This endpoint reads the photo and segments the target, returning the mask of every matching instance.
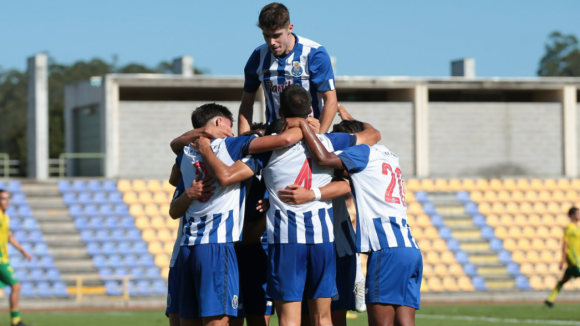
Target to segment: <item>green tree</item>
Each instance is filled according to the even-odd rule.
[[[557,31],[554,31],[549,37],[549,41],[545,46],[546,53],[541,60],[538,71],[538,76],[552,76],[565,77],[580,76],[580,52],[577,38],[573,35],[564,35]]]

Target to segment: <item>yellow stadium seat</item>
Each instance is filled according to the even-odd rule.
[[[173,243],[169,241],[167,242],[165,242],[163,246],[164,248],[165,253],[169,254],[171,255],[173,251],[174,243]]]
[[[146,191],[144,192],[140,192],[138,196],[138,199],[140,203],[144,204],[148,204],[152,202],[153,202],[153,198],[150,192]]]
[[[524,192],[525,200],[527,201],[534,202],[538,199],[538,195],[536,191],[529,190]]]
[[[530,244],[530,240],[529,240],[525,238],[521,238],[517,240],[517,246],[518,250],[522,250],[525,251],[529,250],[531,246]]]
[[[555,251],[560,249],[561,248],[560,244],[558,240],[554,238],[548,238],[545,242],[545,248],[550,250],[554,250]]]
[[[161,253],[155,256],[155,264],[159,267],[165,267],[169,266],[170,262],[170,260],[167,254],[163,253]]]
[[[165,216],[169,216],[170,205],[168,204],[162,204],[159,206],[159,210],[160,214],[164,215]]]
[[[503,245],[506,250],[511,251],[516,250],[514,249],[518,248],[518,245],[517,245],[515,240],[510,238],[508,238],[503,241]],[[522,240],[521,238],[520,240]]]
[[[162,245],[159,241],[151,241],[148,245],[148,249],[151,254],[156,255],[164,252],[164,249]]]
[[[494,214],[491,214],[486,216],[486,220],[487,224],[493,227],[500,225],[500,220],[498,216]]]
[[[421,188],[423,191],[430,192],[435,191],[435,185],[432,179],[425,179],[421,180]]]
[[[474,286],[473,286],[470,278],[466,276],[462,276],[458,278],[458,283],[457,281],[459,288],[463,291],[473,291],[475,290]]]
[[[531,275],[535,273],[534,269],[534,265],[530,263],[523,263],[520,267],[520,272],[525,275]]]
[[[492,204],[491,211],[496,214],[501,214],[505,212],[506,211],[506,207],[503,203],[497,202],[495,202]]]
[[[415,179],[404,180],[404,188],[405,190],[414,191],[412,192],[420,191],[421,189],[419,180]]]
[[[530,226],[525,226],[522,230],[522,235],[523,237],[532,238],[536,236],[536,232],[534,227]]]
[[[531,248],[535,250],[540,250],[544,249],[544,247],[545,243],[543,239],[539,238],[535,238],[532,240],[532,244]]]
[[[160,214],[159,210],[159,206],[156,204],[147,204],[145,207],[144,213],[149,216],[155,216]]]
[[[575,202],[579,200],[578,192],[574,190],[570,190],[566,191],[566,200],[569,201]]]
[[[541,223],[545,225],[552,225],[556,222],[555,221],[554,215],[550,214],[542,214],[542,221]]]
[[[484,201],[485,200],[482,192],[478,191],[472,191],[470,194],[470,199],[474,202],[479,203]]]
[[[580,190],[580,179],[572,179],[570,182],[570,188],[577,190]]]
[[[554,259],[556,258],[553,252],[549,250],[542,250],[539,258],[542,259],[538,261],[540,261],[550,263],[558,260]]]
[[[463,276],[464,274],[463,269],[461,265],[457,263],[453,263],[448,266],[449,275],[450,274],[456,276]]]
[[[574,207],[574,204],[570,202],[566,201],[561,203],[559,212],[556,213],[560,213],[567,214],[570,208]]]
[[[420,291],[421,293],[425,292],[429,292],[430,290],[430,289],[427,284],[427,281],[424,279],[422,279],[421,284]]]
[[[457,262],[456,261],[454,254],[450,251],[447,250],[442,252],[440,257],[442,262],[449,264]]]
[[[439,238],[432,241],[432,248],[437,251],[442,252],[440,251],[448,250],[447,244],[446,244],[445,240]]]
[[[407,214],[407,224],[410,226],[415,226],[416,224],[416,217],[415,215]]]
[[[449,186],[446,179],[438,179],[436,180],[435,181],[435,190],[445,192],[449,191]]]
[[[525,252],[517,250],[519,251],[514,251],[512,255],[512,260],[517,263],[521,263],[520,264],[526,261],[526,257]]]
[[[159,240],[162,241],[168,242],[175,241],[175,237],[169,232],[169,229],[163,229],[159,230],[157,235]]]
[[[544,275],[544,283],[545,289],[551,289],[557,284],[558,280],[554,276],[550,275],[546,275],[545,277]]]
[[[488,190],[489,188],[489,184],[487,180],[485,179],[478,179],[476,182],[476,188],[480,190]]]
[[[138,229],[146,229],[151,227],[149,218],[145,216],[140,216],[135,219],[135,223]]]
[[[425,214],[421,214],[419,215],[418,215],[415,224],[416,222],[416,225],[424,227],[429,226],[433,225],[432,224],[429,217]]]
[[[529,250],[531,251],[527,251],[526,255],[526,259],[528,262],[535,263],[540,262],[540,256],[537,251],[533,250]]]
[[[555,224],[555,225],[564,226],[568,225],[570,223],[570,219],[567,214],[558,214],[552,223],[552,225]],[[545,220],[544,223],[546,223]]]
[[[536,236],[539,238],[546,238],[550,236],[550,234],[549,229],[545,226],[541,225],[543,226],[539,226],[536,230]]]
[[[502,214],[500,217],[500,224],[506,226],[508,226],[514,223],[514,219],[512,215],[508,214]]]
[[[448,183],[449,189],[451,191],[455,191],[457,192],[463,190],[463,188],[461,184],[461,181],[457,179],[450,179]]]
[[[524,226],[528,224],[528,222],[526,216],[522,214],[516,214],[514,217],[514,223],[515,225]]]
[[[552,200],[552,197],[550,192],[545,190],[543,190],[538,193],[538,200],[547,202]]]
[[[162,182],[161,189],[167,192],[173,192],[175,189],[175,187],[169,183],[169,180],[165,180]]]
[[[496,192],[491,190],[488,190],[484,192],[484,201],[491,202],[493,202],[497,200],[497,194]]]
[[[471,191],[476,189],[475,181],[472,179],[465,179],[464,181],[463,179],[462,185],[463,189],[464,189],[467,191]]]
[[[494,228],[494,232],[496,236],[497,237],[501,239],[505,239],[508,235],[507,229],[505,227],[501,226]]]
[[[418,241],[417,242],[418,247],[419,245],[420,250],[425,252],[433,250],[431,240],[427,239],[422,239]]]
[[[518,190],[512,192],[511,199],[513,201],[520,202],[525,200],[525,197],[523,192]]]
[[[518,179],[516,183],[517,187],[517,189],[524,191],[526,191],[530,189],[530,185],[528,180],[526,179]]]
[[[438,277],[430,277],[426,280],[428,280],[428,285],[430,290],[436,292],[438,292],[443,291],[443,287],[441,281]]]
[[[145,229],[144,231],[143,229],[142,237],[144,241],[148,242],[152,241],[157,240],[157,236],[155,230],[153,229]]]
[[[497,191],[499,191],[503,189],[503,185],[501,180],[497,179],[491,179],[489,182],[489,189]]]
[[[440,256],[438,252],[433,251],[425,253],[425,261],[432,264],[436,264],[440,262]]]
[[[570,181],[567,179],[559,179],[558,182],[558,186],[557,184],[558,189],[564,190],[568,190],[570,187]]]
[[[433,271],[435,275],[440,276],[446,276],[448,273],[447,265],[439,263],[441,264],[435,264]]]
[[[152,192],[154,192],[161,191],[162,189],[161,182],[158,180],[149,180],[147,183],[147,189]]]
[[[413,227],[412,229],[412,233],[413,237],[417,240],[421,240],[421,239],[425,238],[423,228],[419,227]]]
[[[509,204],[508,202],[506,206],[505,204],[505,210],[507,213],[514,214],[515,214],[521,211],[520,205],[514,202],[510,202]]]
[[[558,226],[554,226],[550,228],[550,234],[549,236],[560,239],[561,238],[563,237],[564,232],[563,228],[562,228]]]
[[[534,270],[535,274],[543,275],[548,274],[548,265],[545,263],[536,263],[534,266]]]
[[[138,203],[138,201],[137,194],[131,191],[128,191],[123,194],[123,199],[125,203],[129,205],[133,204]]]
[[[443,278],[443,287],[445,290],[454,292],[455,291],[459,291],[459,287],[457,285],[455,277],[449,276]]]
[[[552,200],[559,202],[565,201],[566,200],[566,196],[564,192],[560,190],[556,190],[552,192]]]
[[[542,180],[538,179],[534,179],[530,180],[530,188],[534,190],[540,190],[544,189],[544,184],[543,186]]]
[[[137,179],[132,182],[132,186],[134,191],[139,192],[145,191],[148,189],[144,180]]]
[[[552,179],[545,179],[543,183],[543,188],[549,190],[556,190],[558,187],[556,180]]]
[[[546,212],[556,214],[560,213],[561,209],[560,208],[560,204],[559,204],[556,202],[549,202],[546,206]]]
[[[179,219],[174,220],[170,218],[166,218],[167,224],[168,227],[172,230],[177,230],[179,227]],[[414,233],[413,234],[414,236]]]
[[[534,210],[532,206],[529,202],[522,202],[519,206],[519,210],[521,213],[528,214],[534,213]]]
[[[508,230],[508,235],[513,238],[518,238],[522,236],[521,228],[516,226],[510,226]]]
[[[151,218],[151,227],[155,229],[161,229],[166,227],[166,219],[160,216],[156,216]]]
[[[492,213],[492,209],[490,203],[483,202],[478,204],[478,209],[481,214],[486,215],[490,214]]]
[[[117,187],[120,192],[124,192],[131,191],[132,189],[131,182],[128,180],[119,180],[117,184]]]
[[[559,264],[558,262],[554,262],[552,263],[548,263],[548,273],[551,274],[560,274],[561,272],[559,268]]]
[[[528,224],[533,226],[537,226],[542,224],[542,222],[540,216],[535,214],[532,214],[528,216]]]
[[[431,226],[429,227],[424,228],[424,236],[429,239],[435,239],[439,238],[439,235],[437,229],[434,227]]]
[[[511,201],[511,197],[509,192],[504,190],[498,192],[497,199],[503,202],[509,202]]]
[[[431,264],[424,264],[423,267],[423,277],[428,277],[435,274],[434,273],[433,268]]]
[[[165,204],[170,202],[170,200],[168,197],[167,193],[162,191],[157,191],[159,192],[155,192],[153,198],[153,202],[159,204]]]
[[[423,210],[421,204],[417,202],[413,202],[415,203],[409,203],[408,207],[407,208],[407,213],[410,214],[419,214],[423,213]]]
[[[140,204],[132,204],[131,206],[130,204],[129,213],[133,216],[137,216],[144,215],[143,206]]]
[[[416,199],[414,195],[414,192],[409,191],[405,193],[405,200],[407,203],[416,202]]]
[[[169,269],[169,267],[163,267],[161,271],[161,275],[163,279],[168,279]]]
[[[531,287],[536,290],[543,290],[544,288],[543,281],[541,277],[537,275],[534,275],[530,277],[529,282],[530,287]]]
[[[516,180],[510,179],[505,179],[503,182],[503,188],[507,190],[512,191],[516,189],[517,189],[517,187],[515,181]]]

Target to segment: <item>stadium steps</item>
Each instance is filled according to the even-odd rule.
[[[81,239],[79,231],[75,227],[73,218],[69,216],[67,206],[63,203],[62,196],[59,192],[55,181],[45,181],[41,182],[31,181],[23,181],[21,186],[22,190],[26,195],[30,206],[37,221],[40,229],[43,233],[44,238],[49,247],[49,252],[53,257],[55,261],[55,266],[60,270],[63,280],[69,287],[75,285],[76,281],[70,277],[73,275],[94,275],[98,273],[97,269],[93,265],[92,260],[86,249],[86,245]],[[102,286],[103,282],[99,280],[84,281],[87,286]]]
[[[453,192],[434,192],[428,194],[431,202],[436,208],[437,213],[442,217],[445,224],[451,231],[451,236],[458,241],[461,249],[468,255],[470,263],[476,266],[477,274],[483,278],[488,289],[493,290],[498,290],[515,289],[515,279],[507,271],[506,265],[500,262],[496,251],[490,249],[490,245],[488,240],[482,237],[480,228],[473,224],[472,217],[465,212],[464,204],[457,200],[457,195]]]

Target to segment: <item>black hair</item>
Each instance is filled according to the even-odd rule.
[[[284,125],[284,123],[281,119],[277,119],[270,123],[268,127],[266,128],[265,135],[280,134]]]
[[[222,105],[214,103],[207,103],[197,108],[192,112],[191,117],[192,124],[194,129],[204,127],[207,123],[207,122],[216,117],[224,117],[229,119],[233,125],[234,120],[231,111],[226,107]]]
[[[0,194],[8,191],[5,190],[3,189],[0,189]]]
[[[280,3],[273,2],[263,7],[259,15],[258,26],[259,28],[271,31],[271,30],[275,30],[288,27],[290,23],[290,15],[288,10],[286,6]]]
[[[307,91],[301,86],[297,84],[293,84],[284,88],[280,96],[280,110],[285,118],[292,118],[296,117],[301,118],[307,118],[310,112],[311,104],[311,98],[309,92]]]
[[[352,134],[357,133],[363,131],[364,127],[363,123],[359,121],[355,120],[344,120],[339,123],[334,125],[333,126],[333,132],[339,132]]]
[[[569,209],[568,214],[569,217],[573,217],[571,216],[574,215],[579,209],[575,207],[573,207]]]
[[[250,130],[238,135],[241,136],[249,136],[254,135],[263,136],[263,132],[262,134],[261,130]]]
[[[264,123],[260,122],[259,123],[255,122],[251,125],[250,130],[264,130],[266,129],[266,125]]]

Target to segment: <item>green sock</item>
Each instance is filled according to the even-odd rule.
[[[558,282],[556,286],[549,296],[547,300],[548,301],[553,303],[555,300],[561,289],[563,285],[562,281]]]
[[[10,312],[11,320],[11,324],[13,325],[17,325],[21,320],[20,313],[19,315],[19,310],[13,310]]]

